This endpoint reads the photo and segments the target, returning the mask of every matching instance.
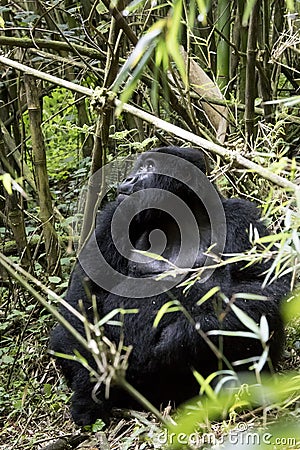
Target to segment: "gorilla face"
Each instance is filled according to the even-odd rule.
[[[139,191],[143,191],[146,193],[142,197],[143,201],[150,194],[145,190],[154,188],[162,192],[155,192],[157,205],[158,206],[160,200],[167,198],[162,194],[165,192],[171,192],[187,202],[196,199],[192,192],[198,184],[199,180],[199,170],[204,174],[206,173],[205,162],[202,153],[197,150],[188,148],[179,153],[177,148],[162,147],[164,148],[154,149],[140,156],[139,157],[131,173],[118,187],[118,200],[121,201],[128,196]]]
[[[140,157],[138,161],[130,175],[119,185],[118,189],[118,193],[120,200],[125,196],[131,195],[135,192],[155,186],[158,182],[157,171],[159,170],[158,163],[155,159],[148,156],[146,157]]]

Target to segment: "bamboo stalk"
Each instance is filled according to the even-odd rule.
[[[103,184],[105,180],[101,179],[101,183],[98,184],[98,179],[90,175],[88,183],[87,195],[85,205],[83,217],[83,222],[81,231],[79,247],[78,250],[84,245],[90,236],[90,232],[94,230],[94,225],[97,212],[98,204],[97,200],[101,191],[104,187]],[[105,153],[104,153],[101,136],[101,130],[103,122],[103,114],[98,118],[94,138],[94,145],[92,153],[92,161],[90,173],[92,175],[103,166]]]
[[[7,217],[5,217],[9,226],[13,233],[18,252],[21,258],[21,263],[25,268],[29,268],[31,264],[31,256],[27,241],[24,219],[23,208],[20,207],[19,200],[20,197],[14,189],[10,195],[4,189],[4,195],[6,199],[5,204],[5,208]],[[4,169],[9,172],[12,177],[16,176],[13,166],[15,161],[12,161],[12,157],[7,158],[6,146],[4,141],[2,132],[0,127],[0,169],[2,165]]]
[[[230,41],[230,8],[231,2],[228,2],[228,0],[218,0],[217,13],[217,21],[216,26],[218,30],[223,34],[226,39],[220,36],[218,40],[217,47],[217,82],[219,87],[221,91],[224,91],[229,81],[229,67],[230,55],[228,41]]]
[[[246,55],[247,47],[247,40],[248,32],[247,28],[242,25],[242,20],[244,9],[245,4],[244,0],[238,0],[237,5],[238,24],[237,24],[239,31],[239,48],[240,62],[238,82],[238,98],[240,102],[245,103],[246,78],[247,54]]]
[[[256,71],[255,67],[257,52],[257,38],[258,16],[260,8],[261,0],[257,0],[253,7],[250,18],[248,35],[247,50],[246,82],[245,97],[245,130],[248,143],[252,138],[254,131],[254,126],[255,118],[254,109],[256,94],[256,90],[255,75]]]
[[[37,86],[35,78],[25,74],[25,87],[27,99],[32,143],[33,159],[36,179],[36,183],[40,209],[39,215],[42,222],[46,251],[46,255],[49,275],[56,275],[60,276],[60,249],[57,236],[54,227],[54,218],[51,195],[48,178],[44,140],[41,127],[41,111]]]

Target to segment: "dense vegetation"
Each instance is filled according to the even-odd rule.
[[[195,0],[111,2],[107,0],[57,1],[2,0],[0,6],[0,130],[0,304],[1,308],[0,387],[0,448],[41,448],[60,436],[74,435],[75,431],[68,414],[69,392],[47,352],[48,334],[55,321],[53,315],[66,286],[74,260],[89,175],[94,173],[107,162],[116,161],[109,182],[109,196],[114,196],[114,185],[124,176],[129,155],[160,145],[193,145],[204,148],[212,169],[210,178],[216,182],[225,196],[239,196],[257,202],[273,234],[269,240],[260,240],[253,234],[252,258],[264,258],[275,244],[274,261],[267,280],[291,269],[296,285],[299,265],[300,242],[299,237],[299,124],[299,69],[300,65],[299,2],[290,0],[215,1]],[[299,448],[299,376],[292,374],[286,377],[278,374],[258,399],[246,385],[231,400],[217,395],[206,381],[199,379],[201,390],[207,394],[206,405],[191,404],[169,424],[169,439],[165,438],[160,424],[145,414],[131,412],[116,418],[108,430],[97,435],[94,444],[114,448],[161,448],[166,441],[176,447],[196,443],[203,449],[206,434],[220,442],[227,437],[225,448],[232,448],[230,438],[243,428],[259,436],[250,448],[279,448]],[[299,364],[299,297],[296,292],[286,311],[288,338],[283,369],[296,369]],[[175,438],[181,432],[191,437],[195,430],[199,441],[184,442]],[[91,431],[99,432],[104,424],[98,422]]]

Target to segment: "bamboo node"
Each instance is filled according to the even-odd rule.
[[[114,101],[116,97],[116,93],[112,92],[105,88],[101,87],[96,87],[91,98],[91,103],[90,103],[92,108],[99,113],[103,112],[106,109],[110,109],[115,107],[115,105]]]

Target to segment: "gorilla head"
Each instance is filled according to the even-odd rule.
[[[190,148],[182,149],[179,152],[177,147],[164,147],[151,150],[141,155],[138,159],[131,173],[124,182],[119,185],[118,189],[119,199],[121,200],[126,196],[130,195],[136,192],[152,188],[161,189],[161,196],[163,196],[163,192],[171,192],[186,200],[191,196],[191,189],[195,189],[200,178],[205,179],[201,175],[206,173],[205,161],[203,155],[200,151]],[[142,198],[149,198],[149,192],[145,192]]]
[[[112,223],[116,238],[121,244],[120,233],[128,228],[128,234],[132,247],[125,241],[120,251],[130,260],[134,260],[136,264],[129,264],[129,274],[137,273],[142,277],[158,275],[167,270],[173,265],[182,268],[187,268],[202,264],[204,248],[214,245],[216,254],[223,250],[225,243],[225,217],[220,196],[205,175],[205,161],[203,155],[200,151],[191,148],[183,149],[164,147],[147,152],[139,157],[131,173],[118,189],[118,202],[124,202],[117,210]],[[161,256],[163,260],[156,260],[148,256],[132,253],[136,250],[144,251]],[[126,226],[124,218],[128,218],[129,226]],[[170,287],[167,283],[165,290]],[[118,223],[120,228],[115,229]],[[199,252],[201,245],[203,251]],[[169,267],[167,261],[171,263]]]

